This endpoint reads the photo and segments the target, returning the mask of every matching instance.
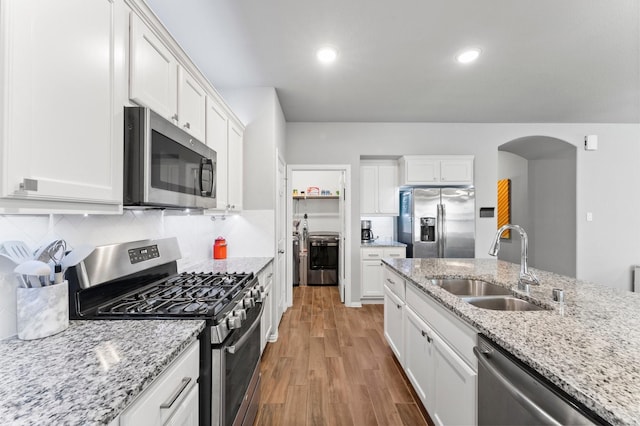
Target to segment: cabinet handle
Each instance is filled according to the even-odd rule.
[[[397,309],[401,309],[402,307],[402,305],[396,305],[397,307]]]
[[[188,122],[186,122],[183,127],[187,129],[190,129],[190,123]]]
[[[389,278],[387,278],[386,281],[395,286],[395,282]]]
[[[169,400],[161,404],[160,407],[162,409],[166,409],[171,408],[171,407],[182,393],[191,381],[191,377],[184,377],[181,382],[177,390],[170,396]]]
[[[177,113],[173,115],[170,119],[176,121],[177,123],[178,119],[178,115]]]
[[[273,275],[273,273],[269,273],[267,277],[267,278],[271,278]]]
[[[397,254],[390,254],[389,257],[398,257],[401,255]]]
[[[374,254],[368,254],[368,257],[377,257],[380,255]]]
[[[426,331],[422,330],[421,331],[422,336],[427,338],[428,343],[431,343],[432,342],[432,338],[430,337]]]

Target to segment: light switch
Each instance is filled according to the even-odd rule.
[[[586,218],[587,222],[589,222],[593,221],[593,213],[591,212],[587,212],[586,214]]]

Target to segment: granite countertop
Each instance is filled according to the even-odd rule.
[[[229,258],[222,260],[208,259],[194,260],[186,262],[179,267],[180,272],[207,272],[222,273],[226,272],[247,273],[252,273],[257,274],[263,270],[273,259],[272,257],[240,257],[238,258]]]
[[[21,425],[105,425],[113,420],[195,339],[204,327],[204,321],[198,320],[96,320],[92,321],[71,321],[68,329],[56,335],[41,339],[25,341],[14,338],[0,341],[0,424],[16,426]]]
[[[445,307],[538,372],[606,420],[614,424],[640,424],[640,303],[640,294],[616,289],[531,268],[540,280],[540,286],[532,286],[529,296],[517,290],[511,290],[517,296],[550,309],[546,311],[522,312],[495,311],[476,308],[430,282],[431,278],[475,278],[513,288],[518,279],[519,265],[490,259],[385,259],[385,263],[409,280],[413,285],[441,303]],[[552,288],[564,288],[566,302],[563,306],[551,300]]]
[[[395,241],[383,241],[373,240],[375,241],[365,242],[361,242],[361,248],[374,247],[406,247],[406,244]]]

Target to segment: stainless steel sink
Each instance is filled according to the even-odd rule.
[[[462,297],[461,299],[470,304],[479,308],[503,311],[534,311],[549,310],[545,308],[511,296],[487,296],[483,297]]]
[[[433,279],[432,283],[457,296],[483,296],[506,295],[510,295],[511,293],[510,289],[480,280],[468,279]]]

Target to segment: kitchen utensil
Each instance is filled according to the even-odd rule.
[[[82,261],[88,256],[95,250],[95,246],[84,244],[76,247],[71,251],[63,258],[61,263],[63,270],[76,265]]]
[[[3,249],[3,253],[7,253],[5,255],[6,258],[7,256],[17,264],[33,259],[30,251],[24,242],[20,241],[5,241],[2,245]]]
[[[22,275],[25,282],[31,287],[40,287],[48,284],[48,278],[45,278],[44,282],[41,282],[39,277],[48,276],[51,274],[51,269],[49,265],[43,262],[35,260],[28,260],[19,264],[13,271]]]

